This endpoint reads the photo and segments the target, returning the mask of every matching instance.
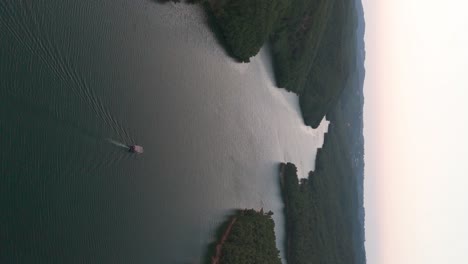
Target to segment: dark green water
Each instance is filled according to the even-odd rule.
[[[322,144],[322,130],[313,131],[303,126],[297,107],[297,98],[273,87],[268,58],[264,53],[249,64],[237,64],[227,57],[206,26],[202,11],[193,5],[159,5],[152,1],[38,0],[33,1],[3,0],[0,4],[0,143],[0,263],[199,263],[216,227],[233,208],[263,208],[274,210],[279,247],[282,242],[282,205],[279,195],[276,166],[279,161],[293,161],[306,171],[312,168],[317,147]],[[144,145],[145,153],[139,156],[131,154],[114,142]]]

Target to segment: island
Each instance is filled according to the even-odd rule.
[[[211,257],[208,263],[215,264],[247,264],[251,263],[266,264],[281,264],[281,260],[279,256],[279,251],[276,247],[276,240],[274,230],[275,224],[271,217],[273,214],[271,211],[264,213],[263,209],[257,211],[253,209],[247,209],[243,210],[238,210],[221,226],[223,230],[219,234],[219,238],[217,242],[211,246],[209,253]]]

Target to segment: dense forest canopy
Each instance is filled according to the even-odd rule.
[[[246,61],[257,53],[267,40],[271,42],[276,81],[278,85],[296,93],[300,96],[300,105],[305,123],[315,128],[336,103],[349,77],[356,60],[356,11],[352,1],[342,0],[273,0],[261,1],[239,0],[216,1],[211,5],[231,54],[236,58],[242,61]]]
[[[341,264],[362,264],[366,262],[364,239],[363,177],[364,169],[364,147],[362,111],[364,100],[359,78],[355,78],[353,83],[349,83],[333,109],[327,116],[330,121],[329,130],[325,137],[323,148],[317,152],[315,171],[309,173],[308,177],[299,181],[296,167],[290,163],[282,165],[281,182],[283,198],[285,205],[287,244],[286,256],[289,264],[310,263]]]
[[[355,65],[356,47],[355,41],[356,17],[353,1],[341,0],[295,0],[283,20],[279,23],[278,30],[272,34],[271,41],[273,48],[275,75],[278,85],[298,94],[300,98],[300,105],[304,120],[306,124],[316,128],[324,117],[336,103],[349,77],[351,70]]]
[[[221,29],[228,50],[232,56],[241,61],[248,62],[249,58],[257,54],[268,38],[273,31],[276,22],[281,16],[286,5],[284,1],[280,0],[223,0],[221,1],[212,1],[211,10],[216,18],[217,22]]]
[[[276,246],[276,240],[274,230],[274,223],[271,217],[272,212],[264,213],[262,209],[258,212],[252,209],[247,210],[239,210],[235,217],[234,223],[226,240],[222,246],[221,257],[219,263],[222,264],[281,264],[281,260],[279,257],[279,252]]]
[[[297,171],[294,165],[290,163],[285,165],[282,187],[286,210],[287,240],[287,259],[289,264],[323,263],[328,264],[359,264],[356,248],[360,248],[357,244],[364,243],[355,239],[359,224],[358,218],[359,206],[356,191],[357,180],[348,173],[350,166],[349,162],[342,157],[335,157],[340,147],[336,139],[337,135],[331,132],[327,144],[318,154],[317,169],[305,179],[298,182]]]
[[[356,44],[357,12],[354,1],[342,0],[190,0],[186,2],[199,2],[203,4],[209,15],[214,21],[213,28],[221,42],[231,56],[240,61],[247,62],[259,52],[260,48],[269,42],[271,46],[276,81],[278,86],[299,94],[302,114],[306,124],[314,128],[318,127],[322,119],[335,105],[347,82],[353,69],[356,65]]]

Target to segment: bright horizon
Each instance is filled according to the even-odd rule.
[[[400,0],[363,0],[366,24],[366,78],[364,86],[365,102],[364,110],[365,158],[366,165],[365,173],[366,242],[367,264],[438,264],[442,263],[459,264],[468,263],[468,139],[468,31],[468,19],[465,13],[468,6],[464,1],[450,0],[446,1]]]

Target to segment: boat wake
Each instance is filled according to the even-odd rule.
[[[122,143],[109,138],[105,139],[112,144],[117,146],[120,147],[127,149],[129,149],[129,146]]]

